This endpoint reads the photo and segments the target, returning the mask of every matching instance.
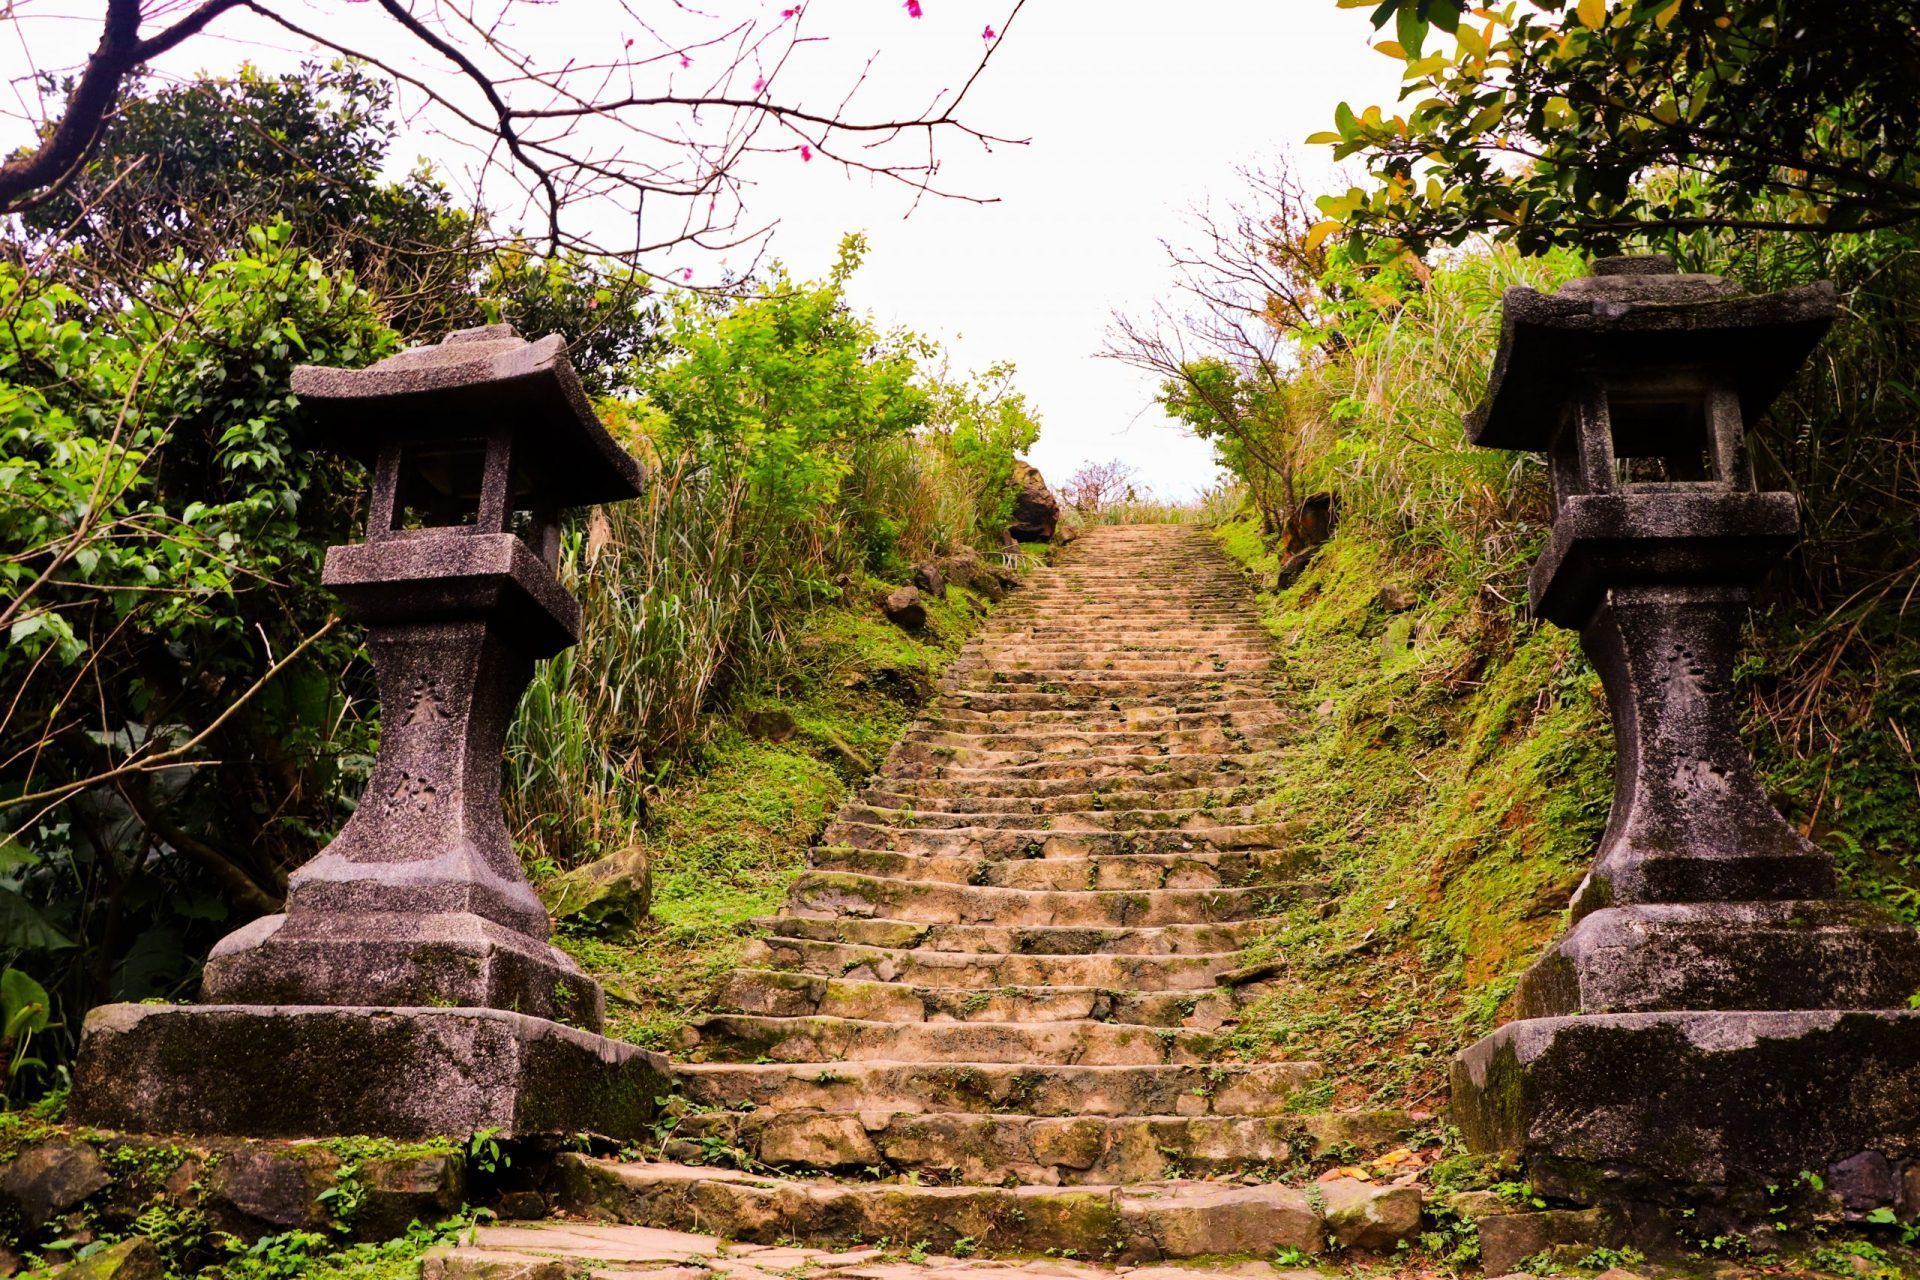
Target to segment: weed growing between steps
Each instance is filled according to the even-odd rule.
[[[610,1034],[656,1049],[672,1049],[676,1028],[706,1009],[714,982],[732,969],[752,932],[750,920],[774,912],[818,836],[848,793],[868,776],[909,726],[939,673],[976,629],[988,610],[981,596],[950,586],[947,600],[929,599],[927,628],[913,635],[890,624],[855,591],[849,603],[808,614],[789,662],[736,699],[731,717],[698,759],[652,799],[645,841],[652,863],[653,903],[650,918],[635,930],[611,935],[563,928],[557,942],[607,987]]]

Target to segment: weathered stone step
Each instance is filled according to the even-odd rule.
[[[1168,754],[1182,749],[1227,750],[1248,742],[1270,740],[1279,736],[1278,730],[1262,728],[1242,730],[1227,726],[1099,730],[1069,725],[1049,726],[1039,730],[1014,726],[958,729],[937,723],[910,732],[900,740],[933,751],[948,749],[977,755],[998,754]]]
[[[1231,727],[1242,732],[1296,722],[1267,699],[1217,704],[1191,709],[1149,705],[1123,711],[1094,708],[1067,710],[975,710],[957,706],[940,706],[929,711],[929,723],[941,731],[974,734],[1008,731],[1027,733],[1047,733],[1063,728],[1094,732]]]
[[[1053,891],[955,885],[936,881],[906,881],[830,872],[803,872],[789,889],[787,912],[791,914],[813,914],[943,924],[1145,927],[1210,923],[1252,919],[1298,896],[1293,886],[1275,885],[1241,888]]]
[[[1166,744],[1089,742],[1076,749],[1045,751],[1034,749],[995,749],[934,746],[912,742],[901,743],[886,762],[889,770],[928,766],[959,773],[995,773],[1018,769],[1049,768],[1086,769],[1122,765],[1136,769],[1153,763],[1190,761],[1203,764],[1221,761],[1238,762],[1270,744],[1263,742],[1215,742],[1197,741]]]
[[[1130,1066],[1039,1066],[998,1063],[938,1064],[863,1062],[818,1064],[685,1064],[675,1069],[678,1091],[695,1104],[732,1110],[748,1108],[853,1113],[1017,1113],[1030,1116],[1273,1115],[1285,1113],[1292,1093],[1317,1078],[1321,1069],[1314,1063],[1200,1064]]]
[[[686,1116],[662,1153],[669,1160],[698,1161],[705,1141],[719,1140],[762,1164],[799,1171],[877,1176],[920,1175],[946,1184],[1107,1185],[1280,1169],[1304,1158],[1311,1147],[1295,1117],[1202,1116],[1052,1117],[967,1113],[890,1115],[876,1110],[859,1114],[760,1110],[748,1113],[706,1113]]]
[[[837,821],[828,827],[824,839],[846,847],[930,855],[971,856],[994,860],[1218,852],[1277,849],[1289,843],[1289,829],[1278,824],[1208,825],[1190,823],[1173,830],[1086,831],[976,827],[934,828],[879,826],[865,823]]]
[[[742,955],[742,964],[867,981],[904,982],[974,990],[1012,986],[1082,986],[1123,989],[1202,991],[1216,987],[1220,976],[1243,966],[1240,952],[1018,954],[907,949],[788,937],[750,940]]]
[[[1169,709],[1198,713],[1213,710],[1231,711],[1275,707],[1265,681],[1223,681],[1216,685],[1210,681],[1202,688],[1157,687],[1120,695],[1110,688],[1090,688],[1076,694],[1067,690],[997,687],[963,687],[942,677],[935,705],[942,716],[960,712],[997,715],[1075,716],[1092,711],[1119,713],[1148,709],[1159,711]]]
[[[1092,1021],[1211,1030],[1237,1019],[1245,988],[1201,991],[1135,991],[1051,985],[990,988],[929,987],[746,968],[733,970],[719,985],[712,1000],[715,1011],[778,1017],[820,1016],[899,1023],[1029,1023]]]
[[[949,679],[992,686],[1031,684],[1055,681],[1066,683],[1090,679],[1114,682],[1171,683],[1225,676],[1259,677],[1272,671],[1275,660],[1270,656],[1255,658],[1209,658],[1197,656],[1183,659],[1109,658],[1078,660],[1063,658],[1021,664],[994,663],[963,658],[955,660],[945,671]]]
[[[960,760],[923,761],[906,748],[890,757],[881,773],[881,777],[931,776],[966,782],[973,789],[990,792],[999,789],[989,784],[997,780],[1012,782],[1065,779],[1141,780],[1158,777],[1217,781],[1223,775],[1243,775],[1275,764],[1273,752],[1224,753],[1193,751],[1162,756],[1090,755],[1060,759],[1041,759],[1023,763],[970,763]]]
[[[1124,815],[1172,810],[1205,811],[1215,807],[1223,812],[1258,798],[1254,789],[1248,785],[1179,786],[1179,778],[1162,775],[1132,791],[1103,780],[1089,784],[1072,779],[1013,792],[997,787],[992,795],[939,780],[881,780],[861,792],[857,802],[877,809],[965,815]]]
[[[1241,1255],[1264,1256],[1285,1249],[1322,1253],[1330,1240],[1383,1251],[1418,1231],[1422,1201],[1414,1188],[1376,1188],[1347,1179],[1318,1184],[1316,1197],[1279,1183],[1244,1186],[1209,1181],[1148,1183],[1121,1187],[952,1187],[822,1182],[656,1163],[622,1164],[565,1152],[556,1163],[556,1193],[562,1207],[573,1215],[671,1230],[696,1229],[724,1239],[771,1245],[800,1238],[815,1246],[889,1240],[914,1242],[934,1253],[985,1246],[1002,1253],[1052,1254],[1119,1263]]]
[[[1042,955],[1112,954],[1117,955],[1190,955],[1241,950],[1271,926],[1264,920],[1125,928],[1025,926],[990,924],[946,924],[846,917],[820,918],[781,916],[755,919],[754,923],[775,936],[901,949],[921,948],[930,951]]]
[[[1211,1032],[1084,1020],[1041,1023],[895,1023],[818,1016],[786,1018],[712,1013],[684,1026],[679,1041],[689,1060],[699,1062],[791,1062],[872,1061],[1046,1063],[1113,1065],[1204,1062],[1214,1049]]]
[[[850,802],[836,814],[836,821],[925,831],[964,828],[995,830],[1038,830],[1046,834],[1102,832],[1192,830],[1199,833],[1216,826],[1253,825],[1260,814],[1258,808],[1250,804],[1123,809],[1103,808],[1048,813],[1031,808],[995,813],[925,810]]]
[[[816,869],[885,878],[1021,889],[1074,890],[1198,889],[1245,886],[1272,879],[1274,870],[1291,868],[1296,859],[1271,851],[1197,851],[1173,854],[1123,854],[1080,857],[1000,858],[955,855],[924,855],[888,850],[824,846],[810,850],[810,865]]]

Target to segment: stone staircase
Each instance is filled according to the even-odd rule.
[[[1313,1062],[1231,1062],[1219,1041],[1260,985],[1239,955],[1276,905],[1324,891],[1293,864],[1284,827],[1259,803],[1257,783],[1288,720],[1267,690],[1273,653],[1238,574],[1202,532],[1177,525],[1094,528],[1003,607],[943,678],[940,695],[862,793],[841,810],[777,915],[683,1041],[685,1111],[652,1162],[563,1158],[560,1201],[570,1212],[769,1245],[894,1242],[924,1249],[1021,1251],[1129,1262],[1325,1248],[1327,1241],[1385,1249],[1418,1226],[1419,1191],[1344,1178],[1294,1186],[1338,1151],[1347,1162],[1398,1145],[1410,1123],[1401,1113],[1298,1114],[1288,1100],[1319,1071]]]

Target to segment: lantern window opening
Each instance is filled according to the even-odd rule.
[[[477,528],[481,523],[486,485],[488,441],[481,437],[402,442],[383,450],[376,483],[381,492],[375,508],[374,536],[399,536],[436,530]]]
[[[1614,486],[1621,491],[1650,491],[1676,486],[1727,486],[1733,479],[1724,450],[1718,444],[1710,391],[1705,387],[1676,389],[1608,389],[1607,429],[1614,465]]]

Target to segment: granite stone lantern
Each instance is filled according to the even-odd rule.
[[[1511,288],[1487,398],[1468,423],[1474,444],[1544,453],[1553,483],[1553,532],[1529,579],[1534,615],[1576,631],[1605,688],[1618,746],[1613,807],[1591,869],[1571,900],[1572,928],[1522,976],[1514,1001],[1520,1016],[1461,1054],[1454,1066],[1455,1119],[1474,1146],[1517,1155],[1541,1190],[1583,1202],[1720,1204],[1736,1215],[1760,1210],[1771,1187],[1802,1186],[1801,1171],[1819,1172],[1850,1209],[1920,1210],[1920,1018],[1907,1005],[1920,986],[1920,935],[1868,904],[1837,899],[1832,860],[1773,808],[1741,743],[1732,669],[1754,586],[1798,539],[1796,498],[1757,489],[1745,433],[1800,367],[1832,321],[1836,298],[1826,283],[1752,297],[1718,276],[1677,274],[1669,258],[1607,258],[1554,294]]]
[[[290,878],[284,912],[244,925],[213,948],[199,1006],[108,1006],[88,1018],[75,1097],[88,1122],[121,1128],[249,1135],[465,1133],[492,1126],[509,1135],[588,1130],[621,1135],[638,1130],[658,1093],[658,1060],[599,1036],[605,1001],[598,985],[549,942],[550,919],[523,875],[503,819],[500,790],[504,735],[535,664],[577,641],[580,609],[556,577],[561,509],[636,497],[643,474],[592,414],[558,336],[527,343],[508,326],[483,326],[358,370],[300,367],[292,383],[328,444],[370,463],[372,486],[366,541],[329,549],[323,577],[349,619],[365,624],[382,706],[379,752],[360,803],[334,840]]]

